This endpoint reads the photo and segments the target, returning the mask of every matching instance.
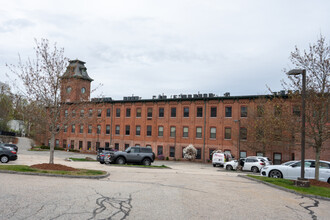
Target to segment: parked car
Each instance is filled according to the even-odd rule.
[[[266,163],[264,159],[254,156],[250,156],[252,157],[242,158],[238,161],[239,160],[230,161],[224,164],[224,168],[227,170],[236,170],[239,164],[242,166],[242,170],[250,171],[255,172],[259,172],[263,166],[264,167],[266,164]]]
[[[213,153],[212,157],[212,161],[213,167],[219,166],[223,166],[225,163],[225,162],[229,161],[232,157],[231,154],[222,152],[220,153]]]
[[[7,147],[7,146],[0,145],[0,161],[3,163],[8,163],[10,161],[16,160],[17,158],[17,154],[15,150],[11,147]]]
[[[293,163],[278,165],[272,165],[263,167],[260,175],[268,177],[277,178],[282,178],[296,180],[299,176],[300,178],[301,170],[301,161],[293,161]],[[326,182],[330,183],[330,162],[328,161],[320,161],[319,178],[320,181]],[[309,159],[305,160],[305,178],[310,179],[314,179],[315,177],[315,160],[312,160]]]
[[[18,152],[18,148],[17,145],[13,144],[6,143],[2,143],[1,145],[9,147],[11,147],[17,152]]]
[[[98,161],[102,164],[106,163],[105,162],[105,158],[108,154],[109,155],[111,154],[109,153],[113,151],[107,151],[103,150],[102,152],[98,152],[97,157],[97,161]]]
[[[144,165],[151,165],[155,158],[155,155],[150,147],[140,147],[136,146],[134,147],[129,147],[124,151],[115,151],[117,152],[112,151],[109,156],[105,157],[105,163],[115,163],[119,164],[132,163],[141,163]]]

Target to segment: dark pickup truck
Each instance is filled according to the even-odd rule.
[[[153,153],[151,148],[147,147],[139,147],[135,146],[137,147],[130,147],[128,148],[124,151],[110,152],[109,156],[105,158],[105,163],[114,163],[118,164],[133,163],[138,163],[149,166],[153,162],[155,158],[155,154]]]

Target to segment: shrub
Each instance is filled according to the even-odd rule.
[[[165,159],[164,155],[158,155],[157,158],[159,160],[164,160]]]
[[[166,157],[167,162],[169,159],[169,157]]]
[[[50,147],[43,145],[41,145],[40,148],[43,149],[50,149]]]
[[[190,160],[190,161],[195,159],[197,155],[197,149],[191,144],[189,145],[183,149],[184,158],[188,160]]]

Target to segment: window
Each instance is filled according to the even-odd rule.
[[[188,127],[183,127],[183,137],[188,137],[188,133],[189,129]]]
[[[216,128],[215,127],[211,127],[210,130],[210,138],[215,139],[216,137]]]
[[[176,137],[176,127],[172,126],[170,128],[170,137]]]
[[[83,141],[79,141],[79,149],[82,149],[83,147]]]
[[[264,157],[263,156],[265,155],[261,152],[256,152],[256,156]]]
[[[258,105],[257,108],[257,117],[262,117],[264,113],[264,107],[260,105]]]
[[[75,110],[72,110],[72,117],[75,117],[76,115],[76,114]]]
[[[240,130],[240,139],[243,140],[247,140],[247,128],[241,127]]]
[[[152,108],[148,108],[147,111],[147,117],[150,118],[152,117]]]
[[[110,115],[111,109],[109,107],[106,111],[106,117],[110,117]]]
[[[159,126],[158,129],[158,135],[159,137],[163,137],[163,133],[164,127],[163,126]]]
[[[84,110],[80,110],[80,117],[84,117]]]
[[[247,117],[248,112],[247,111],[247,106],[241,106],[241,117]]]
[[[160,118],[164,117],[164,108],[160,107],[162,108],[159,108],[159,116]]]
[[[80,133],[83,133],[84,127],[83,125],[80,125]]]
[[[330,169],[330,164],[328,163],[323,162],[319,162],[319,168],[322,169]]]
[[[196,127],[196,138],[202,138],[202,127]]]
[[[100,148],[100,142],[96,142],[96,149]]]
[[[211,117],[217,117],[217,107],[211,107]]]
[[[152,134],[152,126],[148,125],[147,128],[147,136],[151,136]]]
[[[201,148],[197,148],[197,152],[196,159],[201,159]]]
[[[106,134],[110,134],[110,125],[106,125]]]
[[[227,106],[226,108],[225,106],[225,117],[232,117],[232,107],[231,106]]]
[[[189,117],[189,107],[184,107],[184,112],[183,117]]]
[[[282,163],[281,158],[282,160],[282,154],[280,153],[274,153],[274,158],[273,163],[274,165],[278,165]]]
[[[175,147],[171,146],[170,148],[170,152],[169,157],[175,157]]]
[[[300,107],[298,106],[293,106],[293,115],[296,116],[300,117],[301,115]]]
[[[197,113],[196,117],[203,117],[203,108],[201,107],[197,107]]]
[[[115,143],[115,150],[119,150],[119,143]]]
[[[141,127],[142,126],[138,125],[136,127],[136,136],[140,136],[141,132]]]
[[[128,108],[126,110],[126,117],[130,117],[131,115],[131,110],[132,109]]]
[[[87,143],[87,150],[91,150],[91,142],[89,140]]]
[[[68,117],[68,110],[65,110],[65,114],[64,112],[65,117]]]
[[[139,118],[141,117],[141,108],[137,108],[136,111],[136,117]]]
[[[225,130],[225,139],[231,139],[231,128],[230,127],[226,127]]]
[[[93,111],[92,109],[89,109],[88,116],[91,117],[92,117]]]
[[[120,108],[116,108],[116,117],[120,117]]]
[[[71,149],[74,149],[74,140],[71,140],[71,147],[70,145]]]
[[[73,133],[75,133],[75,125],[73,123],[71,131]]]
[[[68,126],[66,125],[64,125],[64,131],[66,134]]]
[[[125,151],[129,146],[129,144],[125,144]]]
[[[110,145],[109,142],[105,142],[105,148],[109,148]]]
[[[92,125],[88,125],[88,133],[91,134],[92,132]]]
[[[246,158],[247,156],[247,155],[246,151],[240,151],[240,158]]]
[[[126,125],[125,128],[125,135],[130,135],[130,125]]]
[[[120,134],[120,126],[118,125],[116,125],[115,130],[115,134],[118,135]]]
[[[97,117],[101,117],[102,115],[102,111],[103,110],[99,109],[97,111]]]
[[[176,109],[177,108],[173,107],[171,109],[171,117],[176,117]]]
[[[67,140],[65,139],[63,139],[63,146],[62,144],[63,148],[65,148],[67,147]]]
[[[55,147],[59,147],[59,140],[57,138],[55,141]]]
[[[163,146],[157,146],[157,155],[163,155]]]
[[[209,149],[209,160],[212,160],[213,152],[216,150],[214,149]]]
[[[97,125],[97,134],[100,134],[101,132],[101,125]]]

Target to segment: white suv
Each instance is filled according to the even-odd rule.
[[[250,157],[245,158],[244,164],[242,170],[245,170],[255,172],[259,172],[266,164],[265,159],[261,158],[263,157],[252,156]]]

